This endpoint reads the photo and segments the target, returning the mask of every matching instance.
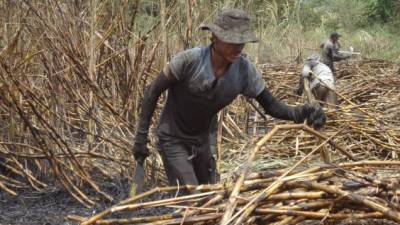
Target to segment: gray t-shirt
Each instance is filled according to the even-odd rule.
[[[214,116],[223,108],[230,103],[240,94],[253,98],[260,94],[265,88],[264,81],[254,65],[246,58],[242,56],[233,62],[222,77],[215,78],[211,62],[211,46],[194,48],[175,54],[170,63],[170,72],[175,76],[178,81],[175,85],[168,90],[168,94],[167,101],[160,118],[158,129],[158,135],[161,137],[175,137],[192,140],[206,140],[209,134],[210,126]]]
[[[340,46],[339,42],[334,43],[329,39],[328,39],[321,45],[322,51],[322,57],[321,61],[326,65],[334,72],[334,61],[339,61],[347,58],[346,56],[339,53],[339,50]]]

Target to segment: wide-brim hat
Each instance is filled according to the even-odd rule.
[[[241,10],[237,9],[223,9],[218,15],[214,23],[200,26],[201,30],[208,30],[215,34],[218,38],[224,42],[229,43],[237,44],[250,43],[258,42],[258,38],[257,38],[255,33],[250,30],[250,18],[247,13]]]

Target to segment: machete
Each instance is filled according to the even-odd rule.
[[[144,163],[144,159],[138,159],[136,164],[135,173],[133,177],[133,182],[130,191],[130,197],[136,196],[138,194],[142,193],[144,189],[145,179]]]
[[[361,55],[361,52],[354,52],[354,49],[351,45],[349,48],[349,51],[338,51],[339,53],[353,55]]]

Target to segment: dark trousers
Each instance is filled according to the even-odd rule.
[[[333,91],[326,87],[322,85],[318,84],[317,86],[312,89],[313,93],[317,100],[328,103],[329,105],[327,106],[332,107],[338,105],[337,98],[336,94]]]
[[[170,138],[159,138],[159,147],[167,177],[171,185],[185,185],[189,184],[193,185],[206,184],[211,184],[216,183],[216,162],[210,150],[210,146],[209,142],[204,142],[204,143],[187,141]]]

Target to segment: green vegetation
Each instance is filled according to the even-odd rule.
[[[312,51],[319,51],[318,47],[320,43],[326,39],[332,31],[337,31],[342,34],[341,42],[343,50],[347,50],[352,45],[356,51],[361,52],[364,57],[380,58],[397,61],[399,60],[400,47],[399,32],[398,28],[400,24],[400,1],[394,0],[305,0],[301,1],[273,0],[271,1],[259,1],[254,4],[259,31],[262,42],[260,42],[262,53],[257,56],[260,56],[260,61],[285,61],[297,59]]]

